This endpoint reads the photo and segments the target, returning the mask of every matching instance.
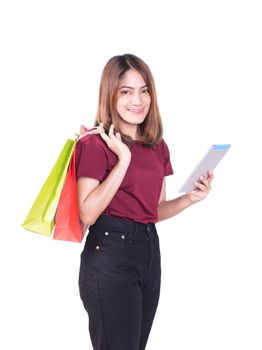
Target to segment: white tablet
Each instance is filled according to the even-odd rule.
[[[223,157],[227,152],[231,146],[230,144],[215,144],[214,146],[213,144],[192,172],[178,191],[179,192],[189,192],[195,189],[195,187],[194,182],[199,180],[199,176],[203,176],[207,177],[208,175],[208,170],[212,170],[213,171]]]

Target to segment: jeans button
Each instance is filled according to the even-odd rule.
[[[105,232],[106,237],[109,233],[107,232]]]

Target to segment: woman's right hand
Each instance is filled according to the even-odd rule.
[[[100,135],[110,149],[116,154],[119,159],[119,160],[124,161],[130,162],[131,158],[131,153],[129,148],[126,144],[122,142],[121,135],[118,131],[114,136],[113,129],[114,131],[114,126],[115,125],[111,124],[108,135],[105,132],[105,130],[103,126],[103,123],[100,123],[99,127],[97,128],[96,133],[100,133]]]

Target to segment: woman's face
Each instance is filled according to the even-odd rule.
[[[117,95],[116,107],[119,114],[125,123],[130,125],[131,124],[135,125],[140,124],[143,122],[147,115],[150,107],[151,102],[151,98],[148,89],[144,80],[142,76],[139,72],[134,69],[131,69],[126,72],[124,76],[119,82],[118,88]]]

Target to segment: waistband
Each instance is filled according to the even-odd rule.
[[[93,228],[100,228],[121,229],[126,230],[130,232],[136,232],[140,231],[145,232],[143,231],[149,232],[156,231],[155,223],[142,223],[110,215],[102,214],[97,218],[97,219],[95,223],[94,224],[89,226],[89,230]]]

